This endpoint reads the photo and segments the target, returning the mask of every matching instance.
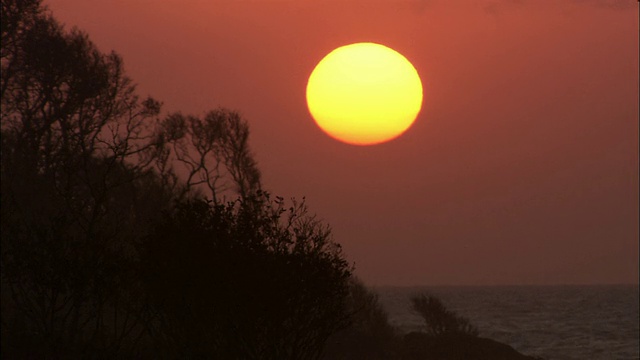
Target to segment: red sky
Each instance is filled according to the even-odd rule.
[[[306,197],[311,210],[332,225],[335,237],[366,283],[376,285],[447,285],[638,283],[638,3],[634,0],[513,0],[509,1],[381,0],[44,0],[58,20],[86,31],[101,50],[120,53],[142,96],[151,95],[165,103],[165,110],[201,115],[220,106],[240,110],[252,128],[251,143],[262,170],[266,187],[275,195]],[[339,143],[319,130],[306,110],[305,84],[316,63],[334,48],[359,41],[379,42],[404,54],[421,74],[425,93],[423,109],[414,125],[401,137],[379,146],[361,147]]]

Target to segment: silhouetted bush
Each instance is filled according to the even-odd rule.
[[[394,359],[398,358],[397,350],[399,339],[394,328],[389,324],[386,312],[379,302],[377,294],[369,289],[357,278],[351,278],[350,283],[348,301],[348,307],[352,320],[351,324],[346,328],[337,332],[330,337],[326,346],[323,359],[330,360],[365,359],[375,360],[380,359]]]
[[[197,199],[181,203],[154,230],[144,242],[142,256],[144,277],[155,316],[150,323],[160,355],[177,358],[272,359],[314,359],[319,356],[328,337],[349,323],[347,300],[350,265],[343,259],[339,245],[332,241],[327,227],[306,212],[305,204],[295,204],[286,208],[282,199],[271,200],[266,193],[259,194],[224,206]]]
[[[425,322],[425,332],[429,335],[435,336],[454,335],[478,336],[478,330],[474,325],[470,324],[469,320],[456,314],[456,313],[447,309],[441,301],[441,300],[433,296],[422,294],[411,298],[413,310],[421,316]]]

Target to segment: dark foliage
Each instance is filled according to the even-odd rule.
[[[399,358],[398,353],[399,338],[396,334],[397,330],[390,325],[386,313],[379,302],[377,294],[367,288],[357,278],[352,278],[349,289],[348,306],[352,319],[350,326],[336,333],[330,337],[325,348],[324,359],[330,360],[353,359],[368,359],[372,360],[395,359]]]
[[[146,131],[159,111],[159,104],[151,98],[140,102],[122,68],[122,61],[116,54],[101,54],[84,34],[76,30],[66,33],[36,1],[2,0],[2,96],[1,100],[2,160],[1,168],[2,268],[2,352],[9,357],[78,357],[93,354],[113,355],[130,349],[143,331],[139,322],[141,306],[132,294],[136,292],[133,240],[144,231],[142,223],[165,204],[170,196],[150,166],[154,145]]]
[[[474,325],[470,324],[469,320],[456,314],[456,313],[447,309],[441,301],[441,300],[433,296],[422,294],[411,298],[414,311],[418,313],[425,321],[425,331],[428,335],[435,336],[455,335],[474,336],[478,336],[478,330]]]
[[[153,349],[163,349],[166,356],[296,359],[317,358],[327,337],[348,322],[345,301],[350,270],[324,224],[307,215],[303,203],[285,209],[282,200],[271,201],[260,189],[260,174],[248,146],[249,126],[237,113],[218,108],[202,118],[173,114],[160,121],[160,103],[152,99],[139,100],[117,54],[102,54],[81,31],[66,32],[36,1],[2,0],[2,263],[2,355],[18,357],[159,356]],[[200,185],[209,191],[211,203],[193,199]],[[224,206],[224,196],[239,196],[241,201]],[[175,200],[179,205],[161,222],[161,212],[172,208]],[[186,183],[179,180],[179,172],[187,169]]]
[[[153,330],[163,355],[173,358],[285,359],[315,359],[320,355],[325,341],[334,332],[346,326],[349,319],[346,304],[350,267],[341,254],[339,245],[331,241],[328,229],[312,217],[306,215],[304,204],[295,204],[285,209],[282,199],[272,200],[263,192],[235,203],[217,205],[199,200],[182,203],[158,225],[144,243],[143,259],[145,279],[157,317],[153,319]]]

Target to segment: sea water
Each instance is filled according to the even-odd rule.
[[[485,287],[380,287],[375,289],[393,325],[405,332],[421,330],[422,319],[411,310],[410,296],[423,293],[438,296],[449,309],[469,319],[480,330],[480,336],[489,338],[508,344],[523,354],[542,357],[547,360],[591,360],[640,359],[639,290],[638,285],[608,285],[604,286],[507,286]]]

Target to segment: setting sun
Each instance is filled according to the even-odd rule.
[[[423,95],[421,80],[415,68],[403,55],[383,45],[372,43],[356,43],[335,49],[321,60],[310,75],[306,93],[309,110],[319,127],[332,137],[347,143],[357,145],[370,145],[385,142],[397,137],[410,128],[421,108]]]

